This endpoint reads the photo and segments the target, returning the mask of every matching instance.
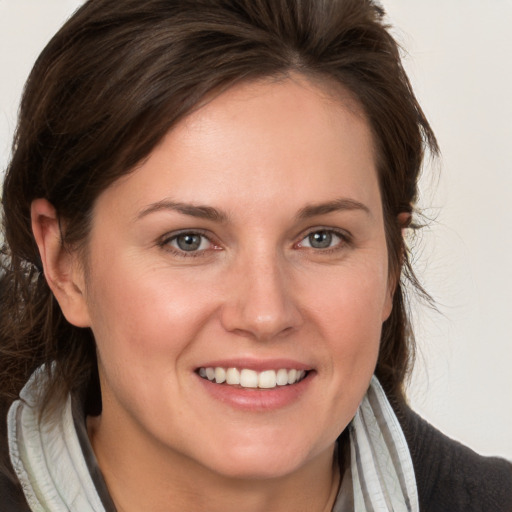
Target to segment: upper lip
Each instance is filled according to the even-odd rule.
[[[209,361],[199,365],[197,369],[201,368],[218,367],[226,368],[249,369],[260,372],[268,370],[290,369],[305,370],[307,371],[312,370],[312,366],[307,364],[302,363],[296,360],[283,358],[275,359],[264,359],[242,358],[233,358],[231,359],[215,360]]]

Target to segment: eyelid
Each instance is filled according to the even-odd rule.
[[[189,257],[200,256],[212,250],[221,250],[222,248],[220,244],[210,232],[206,230],[198,228],[189,228],[175,231],[169,232],[158,239],[158,245],[164,249],[180,257]],[[306,230],[299,235],[298,240],[293,247],[308,249],[318,252],[325,253],[338,250],[352,243],[352,235],[344,229],[322,226],[316,226]],[[191,251],[186,251],[172,246],[170,243],[181,235],[186,235],[184,234],[197,235],[207,239],[210,245],[208,248]],[[333,246],[321,249],[309,246],[305,246],[301,245],[306,238],[317,232],[328,232],[338,237],[341,241]]]
[[[306,249],[311,249],[315,251],[322,252],[327,252],[338,249],[348,244],[352,244],[352,235],[345,230],[338,228],[329,227],[325,226],[316,226],[318,227],[311,228],[307,230],[301,234],[299,240],[295,245],[300,247],[300,244],[307,238],[311,235],[318,232],[327,232],[332,234],[338,237],[342,242],[330,247],[322,249],[316,248],[309,246],[303,247]]]
[[[204,255],[205,252],[212,250],[220,250],[220,244],[216,242],[212,234],[205,230],[197,228],[193,228],[191,229],[183,229],[167,233],[158,239],[158,245],[164,249],[180,257],[192,257]],[[210,247],[193,251],[185,251],[171,245],[171,242],[180,236],[188,234],[200,236],[208,240]]]

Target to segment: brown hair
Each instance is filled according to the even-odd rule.
[[[0,330],[0,388],[4,400],[12,400],[33,370],[44,363],[52,381],[45,400],[60,399],[67,393],[97,383],[95,345],[91,331],[67,324],[42,274],[40,257],[31,231],[30,204],[36,198],[48,198],[67,225],[61,242],[74,250],[86,241],[94,199],[106,188],[147,156],[170,128],[191,111],[210,92],[222,90],[238,82],[267,77],[283,77],[292,72],[341,84],[352,93],[364,110],[374,134],[391,273],[398,278],[401,269],[414,280],[402,239],[398,213],[411,211],[417,196],[417,181],[426,145],[436,154],[436,140],[414,95],[400,61],[399,49],[383,22],[383,10],[370,0],[122,0],[88,0],[49,42],[34,66],[24,92],[11,161],[6,174],[3,193],[3,225],[5,240],[0,260],[4,269],[1,285]],[[403,399],[403,382],[412,360],[413,342],[404,305],[402,283],[397,284],[391,316],[384,324],[376,373],[387,393]]]

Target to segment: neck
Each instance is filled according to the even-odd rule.
[[[263,510],[283,512],[292,510],[314,512],[326,512],[331,511],[336,498],[340,482],[340,470],[333,446],[290,474],[273,478],[259,479],[227,477],[216,473],[185,456],[161,447],[142,442],[134,442],[132,437],[120,432],[108,429],[101,417],[87,419],[89,436],[100,467],[118,512],[133,512],[143,510],[150,512],[163,512],[194,511],[225,512],[243,510],[247,512],[259,512]]]

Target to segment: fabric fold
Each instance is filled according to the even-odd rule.
[[[31,378],[22,391],[20,400],[13,403],[8,413],[8,439],[11,462],[25,494],[28,504],[33,512],[107,512],[90,472],[86,460],[94,456],[88,440],[79,438],[73,415],[72,398],[68,397],[67,402],[50,416],[46,415],[39,422],[38,392],[44,385],[44,373],[38,370]],[[418,497],[413,466],[407,443],[397,418],[377,378],[373,376],[369,387],[350,426],[350,463],[346,469],[333,512],[419,512]],[[110,498],[105,498],[109,504]]]
[[[31,378],[21,393],[21,399],[12,404],[8,416],[8,439],[11,462],[23,489],[28,504],[33,512],[69,512],[70,510],[84,512],[106,512],[91,477],[74,426],[70,396],[66,403],[50,417],[44,416],[42,422],[39,421],[39,409],[37,405],[38,392],[44,384],[44,373],[38,370]]]
[[[406,440],[397,418],[381,386],[376,377],[372,377],[370,386],[350,426],[351,456],[350,470],[352,474],[355,511],[376,512],[419,512],[419,506],[417,489],[412,460]]]

